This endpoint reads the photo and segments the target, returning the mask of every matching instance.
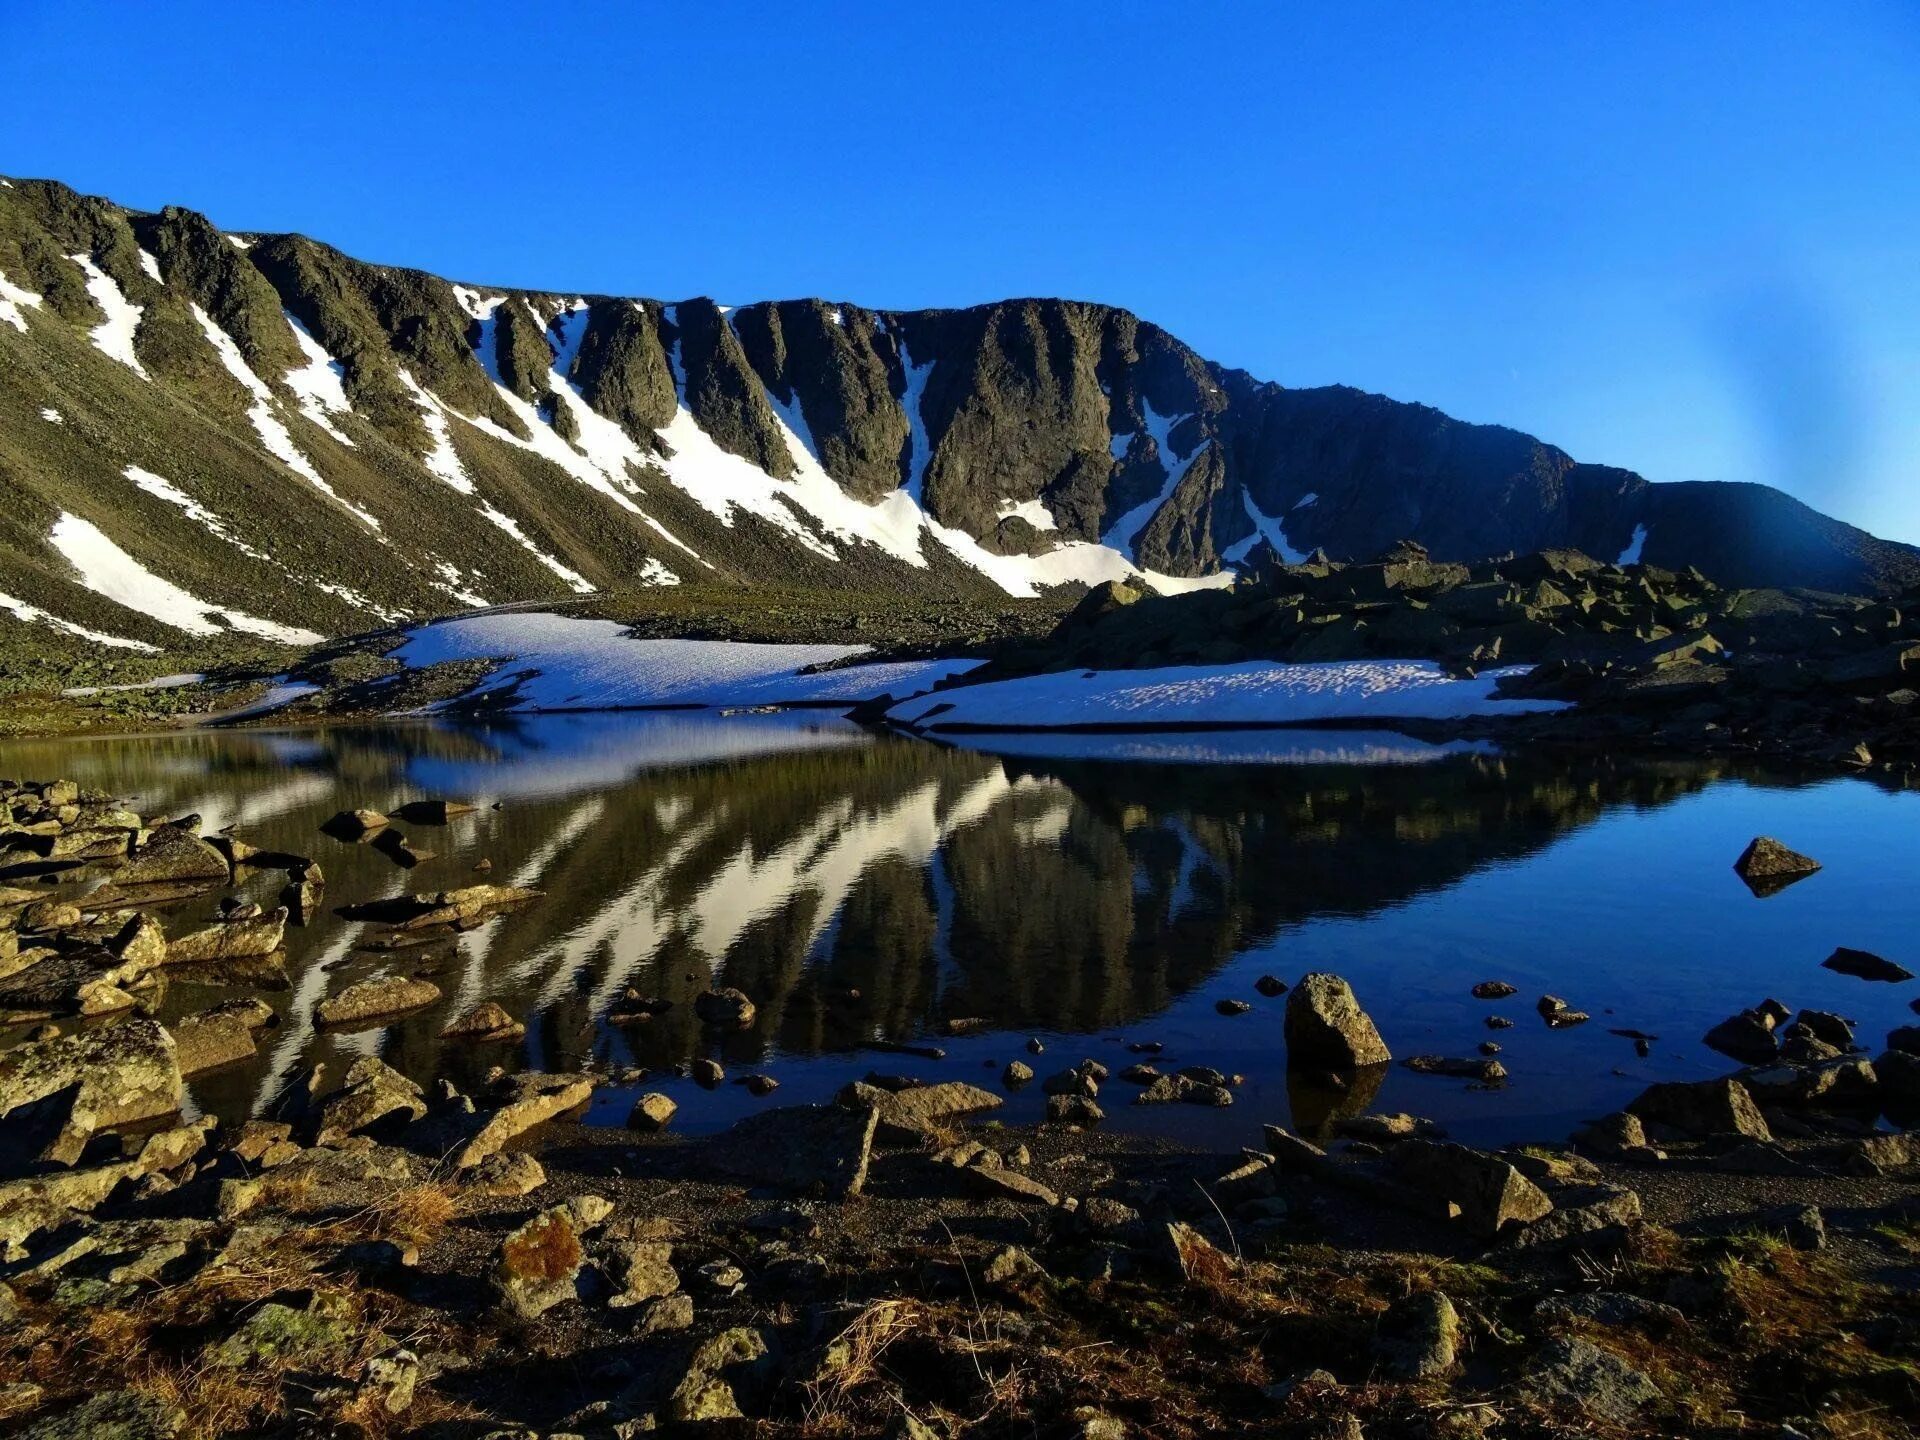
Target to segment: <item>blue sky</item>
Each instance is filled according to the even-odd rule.
[[[230,228],[302,230],[364,257],[494,283],[727,301],[817,294],[884,307],[962,304],[1015,294],[1060,294],[1121,304],[1166,327],[1212,358],[1291,385],[1343,382],[1535,432],[1576,454],[1667,479],[1762,479],[1880,533],[1920,540],[1920,8],[1907,3],[1694,3],[833,5],[388,3],[129,5],[0,0],[0,172],[56,177],[133,205],[189,204]]]

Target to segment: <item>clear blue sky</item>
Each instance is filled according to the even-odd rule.
[[[364,257],[495,283],[726,301],[819,294],[884,307],[953,305],[1024,293],[1115,302],[1163,325],[1212,358],[1294,386],[1340,381],[1535,432],[1575,453],[1667,479],[1764,479],[1882,533],[1920,541],[1920,6],[1886,3],[1061,4],[985,5],[306,3],[96,4],[0,0],[0,172],[52,176],[136,206],[186,203],[228,228],[302,230]]]

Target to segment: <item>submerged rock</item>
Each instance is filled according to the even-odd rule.
[[[1898,983],[1913,979],[1915,973],[1903,966],[1872,953],[1847,947],[1838,947],[1823,963],[1823,967],[1849,976],[1875,982]]]
[[[731,987],[703,992],[694,999],[694,1010],[701,1022],[709,1027],[747,1029],[753,1025],[757,1013],[754,1004],[742,991]]]

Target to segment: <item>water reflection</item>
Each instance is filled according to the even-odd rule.
[[[1232,966],[1321,927],[1379,918],[1534,856],[1606,815],[1654,813],[1707,789],[1728,772],[1724,762],[1645,765],[1497,753],[1370,736],[1128,737],[1128,751],[1067,742],[1001,755],[876,736],[832,717],[668,714],[534,717],[489,727],[401,724],[289,734],[223,733],[5,746],[0,772],[59,775],[136,797],[148,813],[199,811],[208,830],[231,826],[256,845],[315,856],[327,869],[329,905],[468,884],[483,857],[493,880],[545,890],[545,901],[418,952],[370,952],[365,928],[325,913],[290,943],[291,989],[267,997],[283,1017],[256,1063],[194,1082],[197,1104],[227,1116],[259,1112],[304,1064],[376,1053],[415,1076],[474,1081],[492,1064],[670,1066],[702,1050],[691,997],[712,983],[739,986],[759,1004],[757,1024],[710,1053],[743,1067],[915,1039],[940,1017],[983,1016],[997,1032],[1099,1033],[1152,1020],[1173,1023],[1183,1002]],[[432,859],[405,873],[375,850],[322,837],[317,825],[339,808],[391,809],[421,796],[472,800],[483,808],[444,827],[405,827]],[[353,980],[385,972],[429,974],[445,993],[440,1004],[385,1029],[320,1035],[309,1021],[316,1002]],[[491,998],[529,1022],[523,1046],[460,1049],[436,1039],[444,1023]],[[649,1022],[614,1026],[606,1018],[627,987],[674,1004]],[[1277,1024],[1265,1024],[1265,1051],[1243,1052],[1237,1066],[1278,1083]],[[165,1003],[170,1016],[213,1004],[222,992],[176,983]],[[1398,1002],[1382,985],[1366,997],[1379,1015]],[[255,897],[270,905],[279,875],[252,881]],[[182,929],[211,904],[169,918]]]

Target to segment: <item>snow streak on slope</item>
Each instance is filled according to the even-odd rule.
[[[350,448],[355,444],[334,422],[333,415],[350,413],[351,408],[344,391],[345,366],[332,357],[290,311],[283,311],[297,344],[309,363],[284,375],[284,382],[293,392],[302,413],[339,443]]]
[[[1307,557],[1291,545],[1285,533],[1283,518],[1268,515],[1259,509],[1249,492],[1242,488],[1243,508],[1254,524],[1255,532],[1222,552],[1222,558],[1229,563],[1243,563],[1260,539],[1264,539],[1280,558],[1287,564],[1302,564]]]
[[[266,450],[321,493],[377,532],[380,528],[378,519],[339,495],[298,448],[288,430],[275,411],[272,392],[265,382],[249,367],[234,341],[197,303],[192,308],[193,315],[227,371],[247,391],[251,399],[249,417]]]
[[[855,702],[883,695],[908,696],[977,665],[978,661],[927,661],[854,665],[815,674],[800,674],[805,667],[829,664],[866,653],[866,646],[756,644],[712,641],[636,639],[614,622],[524,612],[456,618],[416,629],[393,655],[409,665],[424,666],[454,659],[512,658],[477,694],[505,690],[518,683],[518,707],[533,710],[583,710],[675,705],[732,706],[788,703]]]
[[[50,544],[78,571],[80,583],[90,590],[168,626],[196,636],[214,635],[229,627],[285,644],[314,644],[324,638],[314,632],[265,620],[240,611],[226,609],[201,601],[183,589],[149,571],[90,522],[64,511],[51,529]]]
[[[1620,566],[1634,565],[1640,563],[1648,535],[1648,527],[1643,524],[1635,525],[1629,544],[1621,553],[1616,562]]]
[[[157,654],[158,647],[144,642],[99,632],[63,619],[17,598],[0,591],[0,610],[8,611],[21,622],[44,624],[69,635],[111,647]]]
[[[577,593],[591,593],[594,587],[586,579],[543,550],[521,530],[517,522],[480,497],[452,445],[447,422],[447,409],[403,369],[398,374],[418,403],[433,446],[423,462],[427,469],[459,493],[473,498],[482,517],[506,534]],[[490,602],[458,585],[459,572],[442,563],[443,588],[468,605],[485,606]]]
[[[162,477],[139,467],[129,465],[125,471],[125,476],[143,491],[175,506],[214,535],[254,559],[270,563],[269,557],[234,534],[223,518],[208,510],[192,497]]]
[[[38,308],[44,303],[41,296],[12,284],[4,273],[0,271],[0,321],[9,324],[23,333],[28,329],[22,308]]]
[[[1565,709],[1565,701],[1496,698],[1497,683],[1530,667],[1508,667],[1457,680],[1431,661],[1372,660],[1295,664],[1261,661],[1229,665],[1047,674],[950,689],[893,706],[888,718],[938,729],[956,724],[1019,729],[1078,726],[1146,728],[1198,724],[1301,724],[1350,719],[1439,719]]]
[[[1153,438],[1165,479],[1162,489],[1153,497],[1123,514],[1102,538],[1103,543],[1120,551],[1130,560],[1134,559],[1134,543],[1138,535],[1172,496],[1180,482],[1209,442],[1204,440],[1185,458],[1175,457],[1169,437],[1173,428],[1190,417],[1184,415],[1160,416],[1143,397],[1142,406],[1147,432]]]
[[[105,314],[105,321],[90,332],[91,342],[106,355],[128,366],[144,378],[150,378],[135,353],[134,338],[145,308],[129,302],[118,284],[82,252],[67,257],[83,270],[87,292]]]

